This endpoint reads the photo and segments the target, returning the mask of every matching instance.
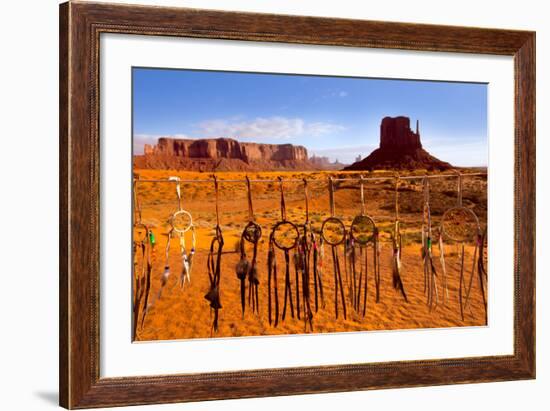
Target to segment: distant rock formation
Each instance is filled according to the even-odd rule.
[[[329,157],[313,155],[313,156],[309,158],[309,161],[314,168],[321,170],[339,170],[343,168],[346,164],[340,163],[337,158],[334,162],[330,161]]]
[[[309,161],[307,149],[302,146],[297,146],[290,144],[272,144],[246,143],[228,138],[200,139],[187,139],[159,138],[157,145],[144,145],[144,154],[134,156],[134,168],[181,169],[193,171],[254,171],[287,170],[301,170],[316,169],[316,165]]]
[[[434,157],[422,148],[420,136],[418,119],[416,126],[416,132],[413,132],[410,127],[410,121],[408,117],[400,116],[394,118],[390,117],[386,117],[382,120],[380,130],[380,146],[367,157],[343,169],[346,170],[404,169],[411,169],[444,170],[452,168],[451,164],[442,161]]]

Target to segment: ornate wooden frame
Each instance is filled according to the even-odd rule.
[[[525,379],[535,378],[535,32],[276,15],[211,11],[191,9],[70,2],[60,5],[60,382],[60,405],[69,408],[81,408],[266,396]],[[100,34],[107,32],[148,35],[279,42],[432,51],[494,54],[513,56],[515,67],[515,280],[514,355],[505,356],[311,367],[172,375],[153,377],[100,378],[99,369],[99,130],[99,58]]]

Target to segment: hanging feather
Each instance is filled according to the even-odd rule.
[[[402,280],[402,276],[401,275],[402,271],[401,252],[401,236],[399,233],[399,223],[400,222],[396,221],[394,230],[393,247],[393,255],[392,276],[392,280],[394,289],[401,292],[402,295],[406,302],[408,302],[408,300]]]

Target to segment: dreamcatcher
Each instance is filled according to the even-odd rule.
[[[255,221],[253,209],[251,190],[250,183],[250,179],[246,176],[248,203],[248,222],[242,233],[239,245],[240,247],[240,259],[236,267],[237,276],[240,281],[242,315],[245,311],[246,280],[248,277],[249,285],[248,302],[251,307],[253,312],[258,312],[259,308],[259,303],[258,290],[259,280],[257,266],[257,258],[258,244],[262,235],[262,229]],[[245,244],[246,242],[251,243],[253,247],[251,262],[247,259]]]
[[[181,194],[180,181],[178,177],[170,177],[170,180],[176,181],[176,191],[178,199],[178,211],[174,213],[170,221],[174,233],[179,236],[180,254],[181,255],[182,269],[180,273],[179,282],[181,288],[183,289],[186,282],[190,283],[193,260],[196,248],[196,234],[195,227],[191,213],[182,208],[182,199]],[[185,236],[189,231],[191,234],[191,246],[190,250],[187,249]]]
[[[178,200],[178,210],[169,218],[170,228],[167,234],[167,239],[165,249],[165,263],[163,272],[161,276],[161,283],[156,300],[159,300],[162,296],[163,291],[171,275],[170,260],[170,246],[172,238],[176,235],[179,236],[180,251],[182,266],[178,282],[182,289],[186,281],[190,283],[190,276],[196,244],[196,239],[195,228],[191,214],[182,208],[180,181],[178,177],[170,177],[169,181],[175,181],[176,187],[176,192]],[[187,251],[185,236],[187,232],[191,233],[192,243],[191,250]]]
[[[376,287],[376,301],[379,301],[380,272],[379,257],[379,236],[378,229],[373,218],[367,215],[365,211],[364,188],[364,183],[363,176],[360,176],[361,214],[354,217],[349,231],[350,253],[350,265],[354,284],[355,284],[352,302],[356,311],[360,312],[362,299],[362,315],[365,316],[367,306],[369,259],[368,257],[370,245],[372,248],[373,271]],[[357,281],[357,261],[359,261],[359,277]]]
[[[290,273],[290,251],[296,248],[298,244],[300,234],[297,226],[293,223],[287,220],[285,199],[284,195],[283,180],[279,176],[280,200],[281,220],[274,225],[270,234],[268,257],[268,313],[270,325],[272,322],[272,293],[271,289],[273,285],[275,312],[275,319],[274,326],[278,326],[279,308],[277,281],[277,275],[276,248],[284,251],[285,265],[285,288],[283,310],[281,319],[284,321],[286,315],[287,303],[290,307],[291,316],[294,318],[294,311]]]
[[[338,319],[339,311],[338,306],[339,292],[342,305],[344,319],[347,318],[346,302],[345,300],[340,261],[339,260],[338,246],[345,242],[346,238],[346,229],[343,221],[335,216],[334,187],[333,177],[329,177],[329,193],[330,217],[324,220],[321,230],[321,235],[324,241],[331,246],[335,287],[335,315]]]
[[[453,241],[460,243],[460,254],[459,297],[460,312],[462,320],[464,320],[464,312],[467,307],[473,283],[473,278],[477,270],[480,289],[485,311],[485,319],[487,319],[487,304],[485,292],[486,287],[487,275],[484,265],[484,252],[485,238],[486,234],[482,233],[478,218],[474,211],[462,205],[462,175],[457,173],[458,180],[457,189],[457,205],[445,211],[442,217],[440,229],[440,255],[444,255],[444,247],[443,243],[444,237]],[[464,279],[465,271],[465,243],[474,241],[474,252],[472,262],[472,266],[469,277],[467,287]],[[463,297],[466,290],[466,298]],[[441,262],[444,264],[444,257]]]

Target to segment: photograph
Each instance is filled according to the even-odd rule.
[[[132,168],[128,182],[133,189],[132,220],[133,269],[127,286],[132,288],[132,338],[133,342],[171,340],[484,326],[488,325],[488,263],[487,238],[488,180],[487,83],[219,71],[142,67],[132,67]]]
[[[526,398],[542,397],[537,361],[537,305],[546,301],[536,297],[537,279],[537,198],[536,129],[547,126],[543,116],[536,117],[540,84],[535,70],[546,57],[539,46],[549,35],[540,6],[515,7],[477,3],[448,10],[434,3],[360,4],[286,2],[254,2],[250,7],[163,0],[137,2],[69,0],[51,15],[53,48],[44,43],[46,36],[27,35],[29,43],[41,45],[35,53],[15,42],[17,64],[5,65],[23,80],[7,82],[15,89],[9,104],[25,108],[7,135],[20,149],[7,149],[7,183],[17,189],[5,199],[22,214],[6,213],[5,241],[15,246],[14,265],[6,267],[12,307],[22,307],[21,283],[34,280],[27,319],[13,318],[11,329],[26,331],[17,344],[54,333],[50,350],[39,344],[25,356],[24,364],[58,363],[33,369],[33,396],[12,389],[13,403],[37,410],[46,402],[69,409],[139,406],[185,408],[185,403],[209,401],[211,407],[329,409],[356,406],[439,409],[455,403],[464,408],[522,409]],[[22,221],[35,222],[37,201],[52,193],[51,210],[41,208],[45,233],[57,234],[57,241],[41,241],[29,256],[29,235],[37,230],[22,229]],[[55,92],[44,105],[36,99],[34,82]],[[59,64],[35,66],[58,47]],[[8,367],[29,374],[9,349]],[[59,130],[57,147],[44,133]],[[20,271],[34,262],[33,279]],[[34,94],[21,100],[21,83]],[[47,320],[56,306],[56,322]],[[28,107],[38,106],[34,118]]]

